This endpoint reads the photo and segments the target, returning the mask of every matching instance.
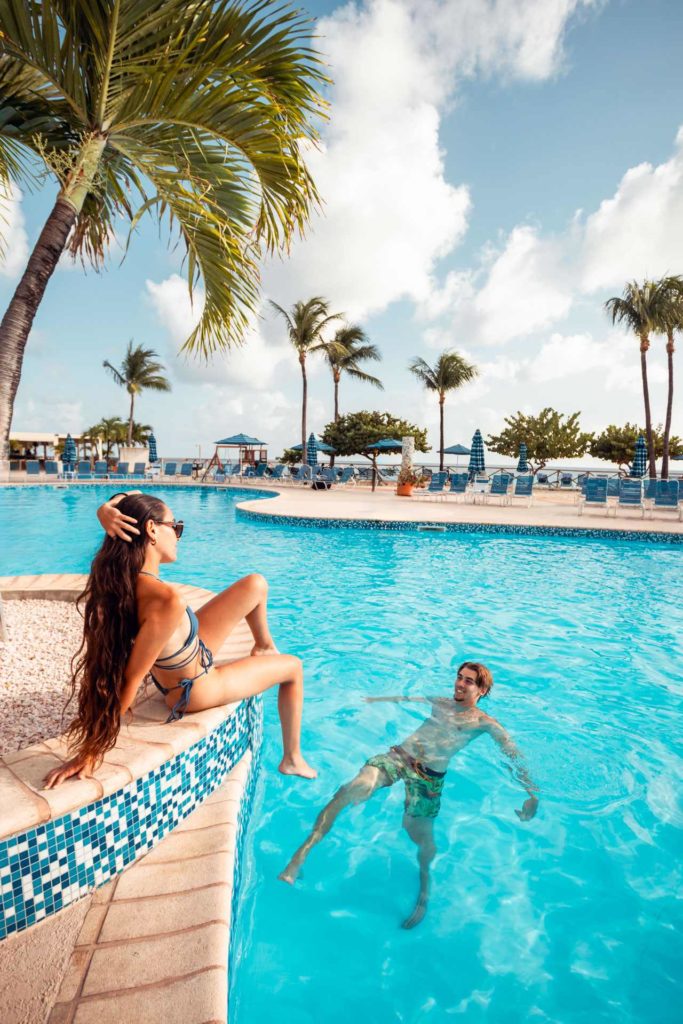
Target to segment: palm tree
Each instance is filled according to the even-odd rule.
[[[427,389],[438,393],[440,416],[440,457],[439,468],[443,472],[444,460],[444,409],[446,394],[450,391],[455,390],[472,381],[477,377],[479,372],[475,365],[470,364],[460,355],[456,351],[446,351],[442,352],[433,368],[424,359],[416,357],[409,366],[409,370],[422,382]]]
[[[674,372],[673,357],[675,349],[674,339],[675,331],[683,331],[683,276],[671,276],[663,279],[659,282],[659,287],[664,292],[663,309],[659,320],[658,333],[666,334],[667,340],[666,348],[668,375],[667,405],[663,439],[663,447],[661,473],[661,479],[668,479],[669,471],[669,456],[671,424],[673,407],[674,383]]]
[[[102,439],[105,447],[104,454],[104,458],[108,460],[111,454],[111,449],[114,444],[119,444],[126,439],[127,426],[124,421],[117,417],[103,417],[100,421],[84,431],[84,436]]]
[[[132,339],[128,343],[126,354],[120,368],[116,368],[107,360],[103,360],[103,365],[110,373],[118,384],[125,387],[130,397],[130,401],[127,438],[127,445],[133,442],[134,406],[135,397],[145,389],[167,392],[171,390],[171,384],[163,374],[165,367],[161,363],[156,361],[157,354],[154,350],[146,349],[139,345],[134,347]]]
[[[369,343],[365,334],[360,326],[345,325],[337,331],[332,341],[325,346],[325,356],[332,372],[334,387],[334,423],[339,420],[339,409],[338,396],[340,380],[343,372],[355,379],[369,383],[380,389],[385,389],[380,379],[361,370],[359,363],[369,360],[380,361],[382,357],[376,345]]]
[[[656,480],[656,461],[647,371],[647,355],[650,345],[649,335],[659,329],[666,297],[665,293],[657,283],[650,281],[645,281],[642,286],[633,281],[626,284],[621,297],[612,297],[605,302],[605,308],[610,315],[613,324],[622,323],[638,337],[640,346],[641,370],[645,415],[645,423],[649,465],[649,477]]]
[[[262,252],[284,251],[296,232],[302,232],[319,197],[303,157],[318,137],[317,124],[326,107],[320,93],[327,80],[311,41],[313,23],[306,15],[275,0],[246,4],[238,0],[92,0],[4,0],[0,7],[0,186],[34,182],[37,164],[58,180],[59,192],[0,326],[0,462],[7,460],[9,432],[28,334],[48,282],[63,250],[101,265],[116,216],[127,216],[133,229],[146,212],[175,230],[187,254],[186,267],[190,292],[201,280],[206,297],[200,319],[184,346],[205,356],[239,341],[258,303],[258,266]]]
[[[283,317],[287,325],[289,339],[297,352],[302,374],[302,415],[301,419],[302,461],[306,459],[307,425],[307,384],[306,361],[308,355],[325,350],[328,344],[322,336],[324,330],[333,321],[341,318],[344,314],[330,314],[328,301],[318,295],[305,302],[297,302],[289,312],[271,300],[272,308]]]

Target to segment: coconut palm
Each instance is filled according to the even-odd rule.
[[[7,459],[9,429],[28,335],[46,286],[64,249],[100,265],[117,216],[127,216],[132,229],[147,212],[176,232],[187,254],[186,267],[190,291],[201,281],[204,291],[203,310],[184,347],[206,356],[239,340],[258,303],[258,265],[261,252],[282,251],[307,222],[318,197],[303,156],[318,136],[315,125],[325,108],[320,91],[327,80],[311,41],[313,24],[307,15],[275,0],[246,4],[238,0],[24,0],[4,0],[0,5],[0,192],[12,183],[34,182],[37,164],[58,180],[59,193],[0,326],[0,459]]]
[[[323,337],[323,333],[330,323],[342,317],[344,314],[330,314],[328,301],[318,295],[305,302],[296,302],[289,312],[271,300],[271,305],[275,311],[283,317],[287,326],[288,336],[297,353],[302,375],[302,408],[301,427],[302,459],[305,460],[307,436],[307,382],[306,361],[308,355],[325,350],[328,344]]]
[[[139,345],[134,347],[131,338],[125,356],[120,368],[115,367],[107,360],[103,360],[103,365],[110,373],[114,379],[120,386],[125,387],[130,397],[130,403],[127,436],[127,445],[133,442],[134,408],[135,397],[146,389],[167,392],[171,390],[171,384],[163,374],[165,367],[161,363],[156,361],[157,353],[151,349],[146,349]]]
[[[650,347],[650,334],[658,330],[661,325],[666,298],[665,293],[657,283],[650,281],[645,281],[642,286],[633,281],[626,284],[621,297],[612,297],[605,302],[605,308],[610,315],[613,324],[620,323],[627,327],[639,340],[641,364],[641,373],[644,403],[646,436],[649,464],[649,477],[656,480],[656,461],[647,370],[647,353]]]
[[[380,361],[382,357],[376,345],[368,342],[367,337],[360,326],[345,325],[338,330],[329,344],[325,345],[325,356],[332,373],[334,385],[334,423],[339,420],[339,406],[338,399],[340,379],[343,373],[355,379],[371,384],[380,389],[385,389],[380,379],[361,370],[359,363],[369,360]]]
[[[437,392],[438,396],[440,416],[440,457],[439,468],[443,472],[444,460],[444,408],[446,396],[448,392],[455,390],[472,381],[477,377],[479,372],[476,366],[468,363],[461,355],[454,351],[444,351],[438,358],[434,366],[430,366],[424,359],[418,357],[413,360],[409,366],[409,370],[421,381],[428,390]]]
[[[103,417],[100,421],[83,432],[83,436],[101,439],[104,445],[104,458],[108,460],[111,454],[111,449],[114,444],[119,444],[125,442],[127,431],[127,424],[118,417]]]
[[[662,309],[659,317],[658,332],[666,335],[667,341],[666,347],[668,376],[667,404],[663,438],[663,447],[661,471],[661,479],[668,479],[669,471],[670,437],[673,406],[674,382],[674,370],[673,357],[675,349],[675,331],[683,331],[683,276],[669,276],[659,281],[659,286],[663,293]]]

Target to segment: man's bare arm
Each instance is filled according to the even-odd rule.
[[[486,725],[486,730],[498,745],[508,761],[513,776],[527,792],[528,798],[524,803],[522,808],[514,811],[522,821],[528,820],[535,815],[538,805],[538,786],[533,782],[523,757],[521,753],[508,733],[495,719],[491,719]]]

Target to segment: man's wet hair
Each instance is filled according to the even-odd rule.
[[[465,661],[458,667],[457,672],[460,673],[464,669],[468,669],[476,673],[476,684],[480,691],[480,698],[488,696],[493,687],[493,676],[489,669],[481,663],[470,661]]]

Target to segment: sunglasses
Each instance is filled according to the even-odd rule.
[[[158,525],[163,525],[168,526],[173,530],[175,534],[177,539],[180,539],[183,533],[184,527],[184,521],[164,521],[152,520]]]

